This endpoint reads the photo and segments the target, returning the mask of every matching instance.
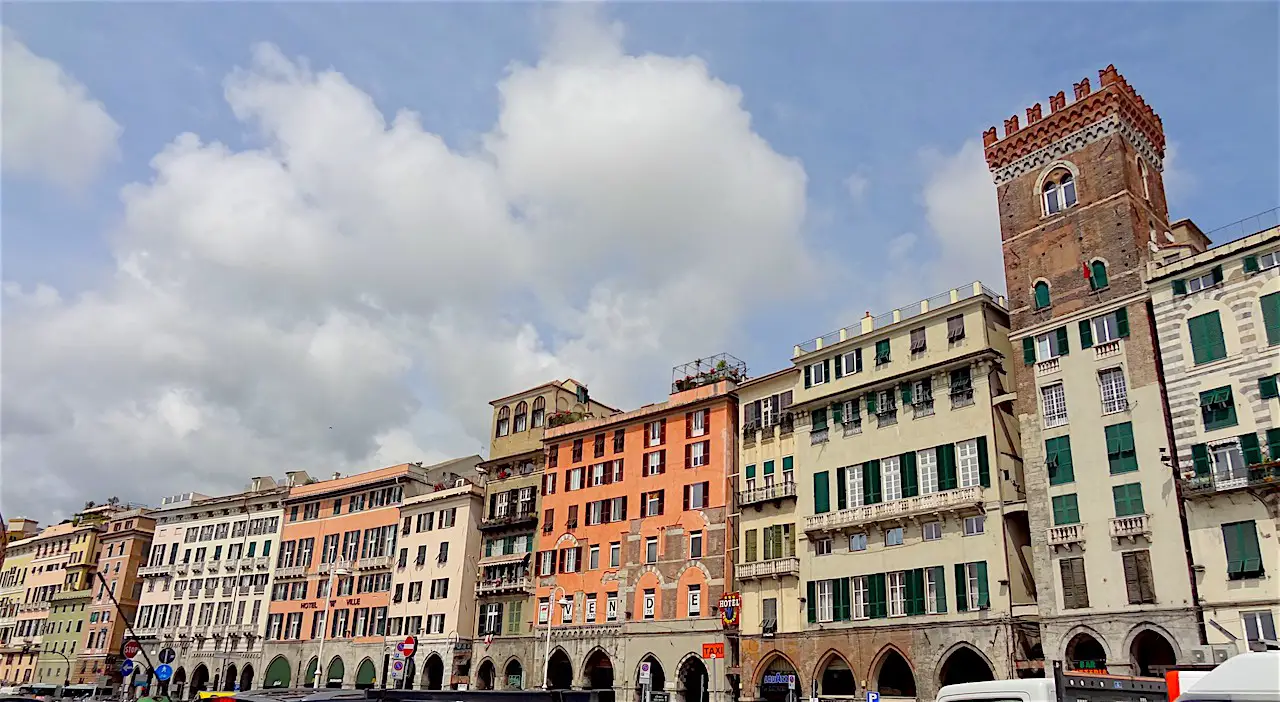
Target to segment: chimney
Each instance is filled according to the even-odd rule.
[[[1059,91],[1056,95],[1050,96],[1049,103],[1051,113],[1062,110],[1065,106],[1065,95],[1064,91]]]

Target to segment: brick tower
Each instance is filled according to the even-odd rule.
[[[985,156],[997,187],[1004,261],[1011,312],[1011,340],[1022,356],[1016,367],[1014,410],[1021,428],[1028,510],[1046,664],[1059,659],[1076,668],[1107,666],[1112,672],[1148,673],[1186,657],[1200,643],[1180,507],[1171,467],[1163,463],[1170,444],[1143,271],[1162,246],[1173,244],[1161,175],[1165,143],[1161,120],[1112,65],[1099,72],[1099,90],[1093,92],[1088,77],[1075,85],[1072,103],[1062,91],[1050,97],[1047,116],[1039,103],[1027,109],[1025,127],[1017,115],[1005,120],[1003,139],[993,126],[984,133]]]

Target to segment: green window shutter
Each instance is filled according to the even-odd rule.
[[[1200,402],[1205,430],[1213,430],[1234,426],[1238,423],[1234,405],[1233,393],[1231,386],[1226,386],[1200,393]]]
[[[1064,356],[1069,354],[1069,345],[1067,329],[1066,327],[1059,327],[1054,332],[1057,338],[1058,354]]]
[[[937,613],[947,613],[946,587],[945,582],[945,568],[941,566],[932,567],[934,581],[936,586],[935,591],[935,606]]]
[[[1266,430],[1266,436],[1268,448],[1268,452],[1272,460],[1280,460],[1280,428],[1273,428]]]
[[[804,370],[804,387],[807,389],[811,388],[811,369],[809,365],[805,365]]]
[[[745,477],[748,479],[754,479],[756,472],[756,464],[751,464],[746,466],[745,471]]]
[[[1042,281],[1036,283],[1033,289],[1034,293],[1034,306],[1036,310],[1047,308],[1050,304],[1050,291],[1047,283]]]
[[[1280,344],[1280,293],[1271,293],[1260,298],[1260,302],[1268,344],[1273,345]]]
[[[978,606],[981,610],[990,607],[987,573],[987,565],[986,561],[979,561],[974,563],[978,581]]]
[[[1131,483],[1123,485],[1113,486],[1113,500],[1116,517],[1132,516],[1145,513],[1140,483]]]
[[[1182,279],[1176,279],[1172,281],[1172,290],[1175,295],[1187,295],[1186,281]]]
[[[1034,339],[1031,337],[1025,337],[1022,341],[1024,365],[1034,365],[1036,361],[1036,352]]]
[[[1206,478],[1211,474],[1211,465],[1206,444],[1194,444],[1192,448],[1193,463],[1195,475],[1199,477]]]
[[[1073,462],[1069,436],[1051,438],[1045,441],[1046,461],[1051,485],[1060,485],[1074,482]]]
[[[763,475],[768,476],[773,475],[775,471],[775,461],[769,460],[764,462],[763,467]]]
[[[834,358],[834,377],[837,379],[843,377],[843,362],[842,364],[843,354],[837,354]]]
[[[880,573],[866,576],[868,590],[869,608],[870,609],[869,616],[872,618],[883,618],[887,617],[886,581],[885,574]]]
[[[913,398],[911,382],[905,382],[900,385],[901,398],[904,406],[912,404]]]
[[[939,482],[939,490],[957,489],[958,485],[956,468],[955,449],[954,444],[946,444],[936,447],[937,466]]]
[[[1081,341],[1081,348],[1084,349],[1089,348],[1093,346],[1092,331],[1091,320],[1086,319],[1079,322],[1079,333]]]
[[[967,582],[965,572],[965,566],[962,562],[954,565],[954,571],[956,590],[955,600],[956,604],[956,608],[958,612],[968,611],[967,592]]]
[[[1256,577],[1263,574],[1263,567],[1255,523],[1251,521],[1241,523],[1238,532],[1238,541],[1243,558],[1242,573],[1245,577]]]
[[[757,560],[758,548],[758,541],[757,530],[753,529],[745,531],[745,562],[753,562]]]
[[[1130,335],[1129,322],[1127,314],[1127,309],[1123,307],[1115,311],[1118,335],[1123,338],[1126,338]]]
[[[1221,265],[1219,265],[1214,267],[1211,271],[1212,279],[1215,285],[1216,284],[1223,282],[1224,277],[1223,273],[1223,269]]]
[[[808,622],[811,624],[817,623],[817,590],[815,581],[807,581],[807,597],[806,601],[808,618]]]
[[[1220,317],[1217,310],[1191,318],[1188,322],[1189,334],[1191,341],[1194,361],[1197,365],[1225,358],[1226,352]]]
[[[863,492],[865,504],[875,504],[881,502],[881,493],[880,464],[878,459],[874,459],[863,464]]]
[[[782,468],[784,472],[792,472],[794,468],[794,461],[792,456],[784,456],[782,459]]]
[[[869,393],[865,396],[866,400],[867,413],[869,416],[876,414],[877,402],[875,393]]]
[[[1243,268],[1246,273],[1253,273],[1258,272],[1260,268],[1258,258],[1256,255],[1249,255],[1244,257],[1243,262]]]
[[[877,341],[876,346],[876,360],[878,364],[889,362],[891,359],[891,351],[890,340],[885,340]]]
[[[829,383],[832,379],[831,370],[831,359],[829,358],[823,360],[824,377]]]
[[[1263,399],[1271,399],[1280,396],[1280,389],[1278,389],[1278,379],[1280,376],[1272,375],[1259,379],[1259,388],[1260,394]]]
[[[836,484],[837,494],[837,509],[842,510],[847,509],[847,472],[846,467],[838,467],[836,472],[837,478]]]
[[[914,497],[918,495],[918,476],[915,452],[910,451],[900,455],[900,472],[902,483],[902,493],[903,497]]]
[[[829,495],[829,477],[826,471],[814,473],[814,511],[818,514],[825,513],[830,511]]]
[[[1246,466],[1256,465],[1262,463],[1262,454],[1258,434],[1250,432],[1239,437],[1243,456]]]
[[[980,485],[984,488],[990,488],[991,484],[989,458],[987,451],[987,441],[985,436],[976,438],[979,463],[979,471]],[[914,460],[914,454],[912,456]]]
[[[1108,426],[1104,429],[1107,451],[1111,474],[1118,474],[1136,471],[1138,467],[1131,423],[1125,423]]]
[[[914,614],[924,614],[927,612],[925,587],[924,582],[924,568],[917,568],[909,572],[908,580],[913,586],[912,602],[913,604]]]
[[[834,590],[836,598],[836,619],[840,621],[846,621],[850,620],[851,616],[849,581],[848,577],[841,577],[834,581]]]
[[[827,429],[827,417],[826,408],[821,409],[816,409],[811,411],[812,420],[811,423],[811,431],[821,431]]]
[[[1079,523],[1079,515],[1077,495],[1075,494],[1053,496],[1052,503],[1054,525],[1059,526]]]
[[[1243,566],[1244,558],[1240,543],[1241,526],[1243,523],[1222,524],[1222,530],[1227,563],[1227,571],[1230,578],[1239,577],[1243,572]],[[1251,527],[1253,522],[1248,522]]]
[[[831,405],[831,410],[832,424],[839,425],[843,423],[842,408],[842,403],[837,402]]]

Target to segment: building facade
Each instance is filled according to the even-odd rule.
[[[401,520],[397,559],[392,579],[392,593],[386,639],[389,650],[410,635],[417,639],[416,652],[407,660],[402,675],[387,674],[388,686],[436,690],[455,689],[468,684],[475,621],[477,564],[481,546],[479,523],[484,490],[475,479],[479,456],[471,456],[430,467],[425,474],[431,491],[405,499],[399,510]]]
[[[35,552],[35,542],[33,538],[37,531],[35,522],[23,519],[12,519],[8,526],[8,535],[15,537],[7,540],[5,557],[0,574],[0,686],[8,686],[32,681],[38,650],[33,650],[31,643],[16,635],[16,629],[19,611],[24,601],[26,590],[26,582]]]
[[[120,667],[123,660],[120,650],[126,636],[126,621],[135,621],[143,587],[138,571],[149,559],[156,521],[143,508],[118,512],[102,525],[99,537],[99,552],[96,570],[103,578],[92,585],[85,594],[88,603],[87,616],[82,617],[85,628],[82,636],[77,636],[80,645],[76,664],[75,683],[102,686],[117,686],[123,682]],[[84,601],[76,604],[84,612]]]
[[[533,598],[530,556],[536,543],[546,457],[542,440],[547,429],[576,421],[616,414],[617,410],[592,399],[586,386],[572,378],[550,382],[491,402],[492,413],[490,457],[479,466],[485,478],[483,510],[479,524],[483,537],[475,594],[478,601],[476,613],[477,656],[481,651],[489,664],[477,669],[476,687],[498,689],[523,689],[541,683],[527,679],[538,650],[533,631]]]
[[[742,699],[853,698],[875,691],[883,697],[932,699],[940,685],[1038,673],[1034,652],[1039,644],[1018,428],[1010,410],[1010,347],[1005,299],[977,282],[839,331],[795,348],[794,371],[746,389],[741,467],[739,570],[743,607],[741,639]]]
[[[53,686],[88,685],[88,689],[98,689],[98,675],[81,669],[77,658],[89,617],[87,611],[94,587],[80,590],[64,590],[53,597],[50,602],[50,612],[41,644],[41,654],[35,682]],[[100,687],[110,688],[110,677]]]
[[[1274,575],[1280,568],[1277,526],[1280,521],[1280,402],[1276,379],[1280,369],[1280,231],[1274,210],[1239,224],[1260,231],[1203,252],[1178,248],[1150,264],[1148,278],[1164,368],[1196,587],[1209,649],[1198,655],[1208,662],[1219,662],[1224,655],[1243,652],[1250,641],[1276,640],[1276,622],[1280,615],[1280,588]]]
[[[718,699],[725,692],[724,670],[713,676],[700,656],[703,644],[725,644],[716,605],[733,581],[731,563],[725,558],[729,507],[727,477],[736,458],[737,406],[733,388],[747,375],[745,365],[729,356],[720,356],[676,372],[669,400],[633,411],[549,428],[544,439],[549,457],[543,479],[542,515],[535,562],[537,606],[534,635],[543,642],[528,687],[544,683],[553,689],[596,689],[615,699],[638,699],[644,689],[689,700]]]
[[[263,648],[270,588],[281,533],[282,505],[291,481],[306,481],[306,473],[293,473],[279,484],[270,477],[254,478],[247,491],[217,498],[189,492],[163,499],[160,508],[150,513],[154,531],[148,556],[138,567],[141,590],[134,628],[149,652],[171,647],[176,654],[171,680],[154,684],[153,694],[167,694],[180,699],[204,691],[258,688],[264,667]]]
[[[1015,366],[1014,411],[1019,421],[1046,664],[1057,659],[1071,668],[1106,668],[1113,672],[1154,673],[1181,660],[1200,642],[1187,548],[1172,467],[1166,464],[1171,445],[1152,318],[1143,279],[1146,265],[1165,243],[1196,247],[1195,240],[1178,241],[1169,223],[1161,176],[1165,139],[1160,119],[1112,66],[1100,71],[1097,92],[1087,78],[1076,84],[1072,103],[1060,92],[1050,98],[1047,115],[1038,104],[1027,110],[1027,125],[1020,126],[1017,114],[1006,121],[1002,138],[993,127],[984,134],[985,155],[997,188],[1003,253],[1012,324],[1010,337],[1022,358]]]

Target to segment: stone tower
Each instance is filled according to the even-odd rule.
[[[1017,352],[1015,412],[1021,428],[1028,503],[1046,666],[1058,659],[1075,668],[1106,667],[1113,672],[1149,673],[1188,657],[1190,648],[1200,643],[1189,560],[1173,469],[1165,462],[1171,442],[1148,301],[1142,278],[1146,263],[1173,241],[1162,179],[1165,139],[1161,120],[1112,65],[1099,72],[1099,90],[1093,92],[1088,77],[1076,84],[1070,104],[1062,91],[1050,97],[1047,116],[1039,104],[1027,109],[1025,127],[1017,115],[1005,120],[1003,138],[992,127],[984,133],[985,156],[997,187],[1004,261],[1011,313],[1011,339]]]

